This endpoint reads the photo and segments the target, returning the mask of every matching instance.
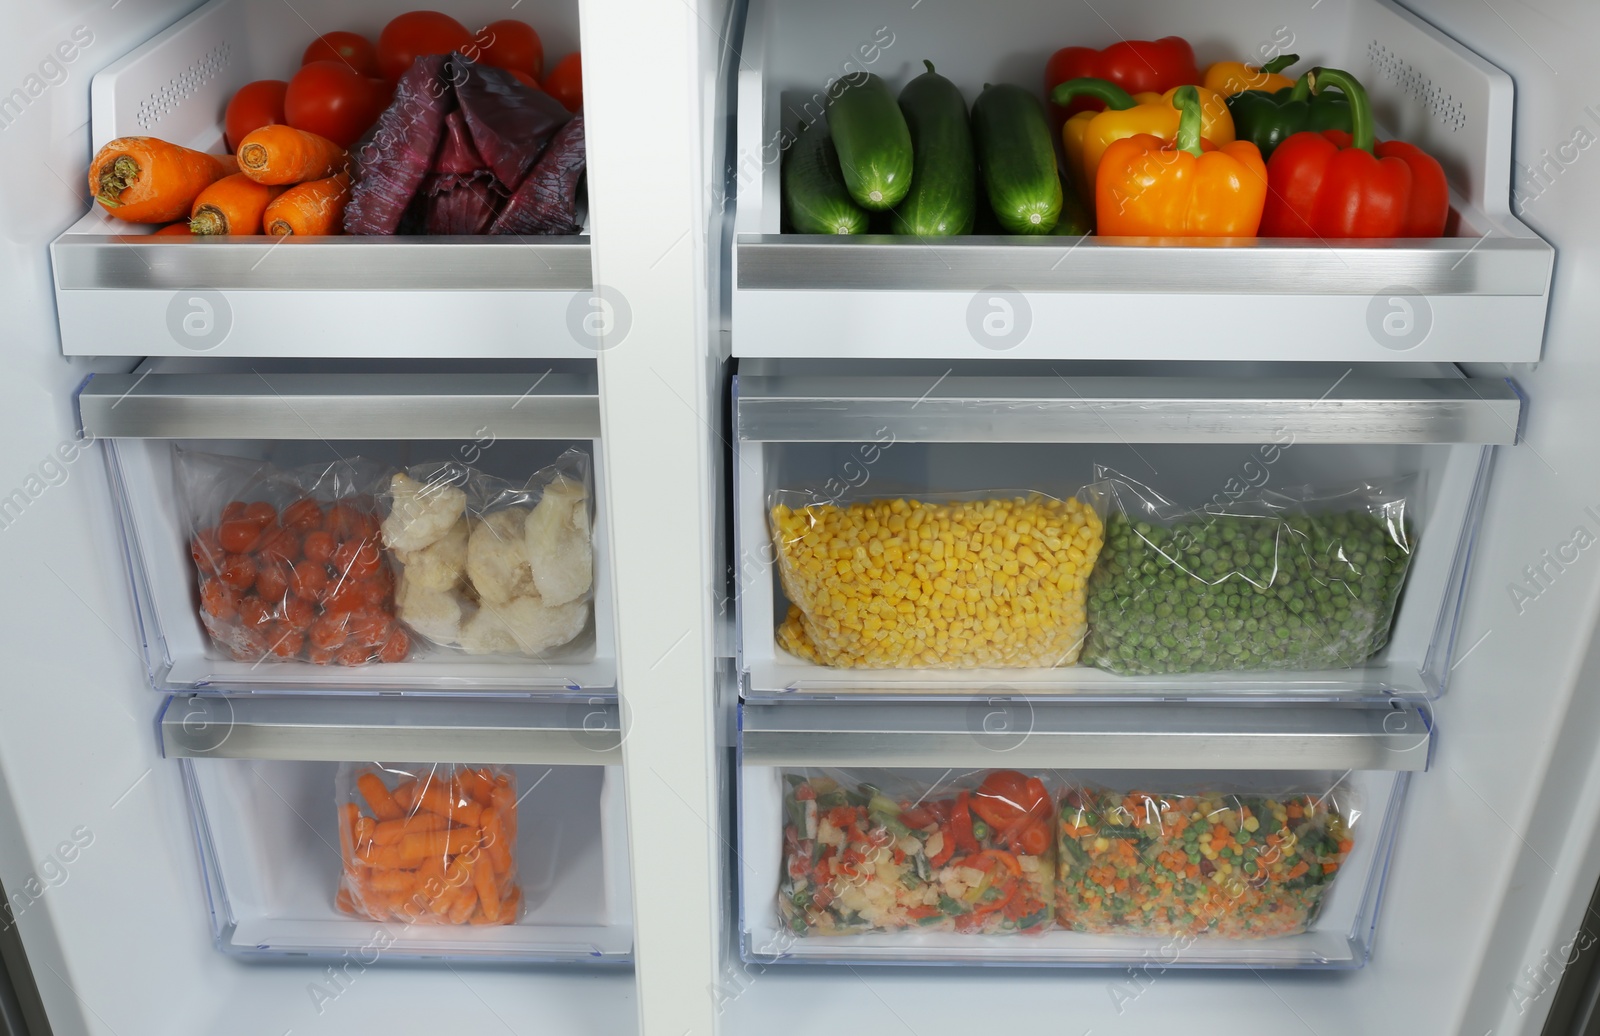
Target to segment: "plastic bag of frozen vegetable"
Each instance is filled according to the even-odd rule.
[[[1060,499],[1035,492],[1022,495],[963,494],[924,499],[874,499],[848,503],[790,490],[776,495],[770,512],[778,572],[791,608],[776,633],[778,645],[795,656],[826,666],[865,668],[988,668],[1065,666],[1076,663],[1085,632],[1084,586],[1101,548],[1102,520],[1092,507],[1077,498]]]
[[[1298,790],[1247,790],[1243,782],[1226,788],[1204,783],[1147,791],[1073,782],[1062,795],[1057,814],[1059,862],[1056,889],[1057,922],[1062,928],[1085,933],[1144,935],[1205,935],[1237,939],[1290,935],[1308,930],[1353,846],[1352,825],[1360,812],[1351,792],[1331,776],[1319,786],[1301,783]],[[1268,787],[1259,777],[1248,784]]]
[[[1089,635],[1081,662],[1122,674],[1186,673],[1223,670],[1326,669],[1357,666],[1384,647],[1415,542],[1412,507],[1418,489],[1416,476],[1334,490],[1308,489],[1292,492],[1266,492],[1221,508],[1190,511],[1178,507],[1147,486],[1102,467],[1088,492],[1107,512],[1105,544],[1088,586]]]
[[[976,771],[951,778],[918,779],[914,771],[849,771],[805,769],[785,773],[784,877],[779,890],[779,911],[790,930],[801,935],[833,935],[915,929],[991,934],[1043,931],[1050,925],[1055,851],[1051,831],[1053,799],[1039,777],[1014,771]]]

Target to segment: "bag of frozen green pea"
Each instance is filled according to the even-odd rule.
[[[1088,635],[1080,663],[1124,675],[1242,670],[1319,670],[1359,666],[1384,647],[1415,543],[1414,506],[1420,487],[1417,475],[1332,489],[1307,487],[1290,491],[1265,491],[1221,505],[1187,509],[1115,470],[1099,467],[1096,482],[1083,493],[1106,516],[1104,546],[1088,584]]]

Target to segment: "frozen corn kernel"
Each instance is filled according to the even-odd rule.
[[[839,506],[815,505],[796,510],[778,504],[771,512],[780,579],[792,606],[776,634],[779,645],[796,656],[821,665],[864,668],[941,668],[1048,667],[1075,663],[1086,632],[1085,587],[1104,538],[1100,517],[1082,501],[1036,496],[936,504],[898,498]]]

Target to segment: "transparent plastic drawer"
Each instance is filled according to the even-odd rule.
[[[529,694],[577,698],[615,692],[615,665],[604,474],[593,361],[545,361],[528,365],[459,362],[448,371],[417,363],[388,365],[380,372],[353,364],[271,361],[195,374],[199,361],[153,360],[129,375],[94,375],[79,392],[83,433],[101,441],[119,514],[143,650],[154,689],[165,692],[311,691]],[[237,660],[215,644],[202,621],[196,564],[191,555],[192,523],[181,501],[175,455],[176,448],[270,464],[284,470],[359,458],[381,473],[425,463],[451,462],[519,487],[571,449],[586,454],[592,485],[590,538],[593,560],[590,616],[574,638],[540,652],[476,655],[416,638],[406,661],[358,665],[314,664],[306,658]]]
[[[737,100],[737,129],[726,193],[734,200],[731,305],[733,355],[748,357],[900,357],[1043,359],[1262,360],[1524,362],[1539,358],[1555,251],[1511,212],[1513,84],[1510,76],[1389,0],[1330,0],[1288,15],[1270,0],[1239,0],[1222,7],[1165,0],[1121,7],[1110,21],[1088,6],[1031,1],[951,7],[935,19],[908,18],[898,0],[752,1],[741,33],[729,41]],[[1183,239],[971,235],[925,239],[879,234],[852,236],[786,234],[781,192],[783,161],[799,130],[820,122],[852,77],[872,72],[896,93],[931,60],[972,105],[986,83],[1010,83],[1038,93],[1051,52],[1065,45],[1097,46],[1170,35],[1192,40],[1200,66],[1245,55],[1299,54],[1295,74],[1319,65],[1349,70],[1370,92],[1381,139],[1407,139],[1438,158],[1450,178],[1452,215],[1441,238],[1336,241],[1266,238],[1232,241],[1225,247]]]
[[[575,961],[599,964],[627,962],[632,945],[625,819],[615,709],[504,702],[458,703],[364,699],[316,702],[255,697],[247,699],[173,698],[161,720],[165,752],[182,765],[216,946],[225,953],[258,957],[352,957],[369,966],[379,961],[415,958],[469,962]],[[521,906],[514,924],[430,923],[416,910],[378,920],[345,912],[335,905],[341,885],[340,765],[374,760],[410,773],[447,771],[452,764],[491,765],[513,779],[517,794],[513,856]]]
[[[1435,697],[1444,690],[1457,635],[1457,618],[1496,445],[1516,442],[1523,404],[1509,380],[1469,379],[1449,365],[1362,367],[1344,365],[1006,364],[743,360],[734,387],[738,632],[743,691],[749,700],[800,695],[965,696],[1346,698]],[[1114,508],[1084,492],[1101,468],[1138,482],[1186,514],[1260,513],[1266,499],[1298,501],[1361,486],[1394,487],[1403,504],[1406,543],[1402,582],[1385,638],[1382,616],[1366,631],[1384,640],[1372,654],[1352,651],[1336,667],[1268,654],[1268,665],[1170,667],[1166,673],[1095,667],[1074,649],[1066,665],[1027,657],[1000,667],[975,663],[959,651],[913,668],[885,668],[869,655],[811,653],[796,641],[784,574],[796,548],[780,546],[774,511],[780,504],[807,521],[871,501],[918,500],[944,504],[1042,495],[1060,500],[1076,497],[1105,524]],[[863,622],[844,597],[825,615],[817,589],[804,622]],[[932,643],[938,633],[917,614],[882,622]],[[1305,511],[1333,513],[1352,504],[1307,504]],[[1087,609],[1088,645],[1094,645],[1097,611]],[[886,580],[921,563],[902,557]],[[1243,575],[1218,587],[1245,587]],[[835,590],[863,577],[852,571]],[[876,539],[897,535],[883,525]]]
[[[1400,707],[1167,705],[1163,707],[992,702],[977,710],[963,705],[800,701],[743,707],[739,758],[740,930],[743,959],[759,963],[1060,966],[1113,966],[1157,960],[1164,967],[1360,968],[1369,956],[1409,778],[1428,764],[1432,722],[1425,712]]]

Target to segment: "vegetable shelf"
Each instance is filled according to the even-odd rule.
[[[1480,633],[1458,629],[1458,615],[1496,445],[1516,442],[1524,405],[1509,380],[1467,378],[1448,364],[1010,363],[1003,375],[981,362],[742,360],[734,383],[736,580],[742,689],[747,701],[804,697],[992,697],[1294,700],[1432,698],[1445,690],[1452,656]]]
[[[633,937],[616,709],[483,701],[468,703],[357,699],[336,703],[260,698],[238,701],[176,697],[167,700],[159,724],[164,754],[182,766],[216,948],[244,958],[421,959],[468,963],[559,962],[618,965],[631,959]],[[435,919],[374,921],[336,907],[341,872],[338,795],[341,764],[375,760],[409,773],[447,771],[449,764],[470,764],[506,774],[519,795],[511,855],[521,902],[514,924],[442,924]]]
[[[1274,707],[1179,705],[1169,707],[1039,704],[1010,699],[976,707],[807,701],[743,706],[737,766],[741,953],[751,963],[1037,966],[1115,966],[1157,959],[1163,967],[1360,968],[1370,953],[1388,864],[1410,775],[1428,768],[1432,721],[1425,711],[1391,705]]]
[[[451,237],[146,237],[144,228],[111,219],[98,204],[50,245],[63,352],[68,355],[255,357],[593,357],[601,341],[592,335],[594,296],[589,236]],[[390,0],[343,0],[318,6],[309,22],[263,0],[212,0],[95,76],[91,86],[92,148],[121,136],[149,135],[203,151],[222,151],[223,111],[237,89],[254,80],[288,78],[315,33],[353,29],[374,40],[388,19],[406,9]],[[551,62],[578,48],[578,5],[567,0],[547,0],[514,12],[536,24]],[[474,27],[506,16],[504,5],[470,3],[451,7],[451,14]],[[291,311],[297,327],[318,329],[311,334],[287,331],[283,315]]]
[[[1119,7],[1108,23],[1084,6],[1025,0],[994,5],[943,4],[910,12],[889,0],[831,0],[805,4],[750,0],[743,35],[729,43],[737,52],[737,138],[726,193],[733,201],[731,326],[733,355],[754,357],[1123,358],[1149,359],[1525,362],[1539,359],[1554,252],[1510,212],[1513,85],[1508,76],[1389,0],[1338,0],[1289,14],[1265,0],[1198,5],[1161,0]],[[831,105],[829,85],[861,70],[880,76],[895,93],[930,61],[973,103],[984,83],[1014,83],[1037,92],[1051,51],[1070,44],[1094,46],[1170,35],[1198,40],[1200,64],[1294,50],[1304,59],[1296,70],[1321,64],[1351,70],[1372,94],[1381,134],[1411,141],[1440,159],[1450,180],[1452,213],[1444,238],[1325,242],[1264,238],[1214,247],[1189,238],[1162,243],[1143,238],[818,236],[782,233],[781,161],[798,127],[820,122]]]
[[[153,689],[164,692],[314,692],[513,695],[576,700],[614,695],[616,670],[609,569],[608,507],[603,495],[604,457],[594,361],[390,361],[380,373],[361,361],[259,361],[248,364],[159,358],[126,375],[93,375],[77,398],[84,434],[101,440],[123,536],[141,642]],[[537,540],[551,550],[544,571],[568,580],[563,604],[531,586],[534,536],[526,528],[545,499],[565,524]],[[454,500],[443,537],[422,547],[394,538],[424,527],[433,500]],[[376,657],[346,657],[376,629],[401,631],[399,649]],[[273,514],[256,547],[236,541],[258,535],[245,518],[227,519],[227,509],[247,504]],[[545,482],[545,471],[572,471],[572,480]],[[337,527],[352,511],[359,533]],[[416,495],[402,498],[407,470]],[[304,533],[297,511],[310,512]]]

